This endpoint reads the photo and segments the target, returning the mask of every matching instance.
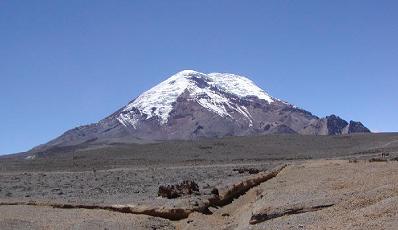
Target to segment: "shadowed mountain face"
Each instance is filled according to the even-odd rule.
[[[94,124],[78,127],[67,132],[46,144],[36,147],[34,151],[42,151],[49,148],[72,146],[85,143],[98,144],[125,143],[144,142],[158,140],[209,138],[216,138],[226,136],[240,136],[264,134],[292,134],[333,135],[370,132],[362,123],[352,121],[348,122],[334,115],[323,118],[319,118],[304,110],[270,96],[247,78],[233,74],[215,73],[206,74],[190,70],[186,70],[178,73],[142,94],[127,105],[106,118]]]

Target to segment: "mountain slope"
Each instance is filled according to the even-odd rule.
[[[141,95],[124,107],[97,123],[76,128],[68,131],[59,137],[42,146],[38,147],[34,150],[41,151],[53,147],[71,146],[84,143],[107,144],[112,143],[180,139],[192,139],[204,137],[211,138],[215,137],[289,133],[323,135],[333,135],[362,132],[371,132],[359,122],[348,122],[334,115],[323,118],[319,118],[304,110],[272,97],[247,78],[233,74],[217,73],[206,74],[190,70],[184,70],[174,75]]]

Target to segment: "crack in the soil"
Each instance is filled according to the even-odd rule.
[[[328,204],[310,205],[306,204],[302,204],[294,205],[289,207],[285,207],[273,209],[268,209],[256,214],[253,214],[249,222],[252,225],[266,221],[284,216],[298,214],[310,212],[314,212],[320,210],[331,207],[335,205],[334,203],[326,203]]]
[[[216,189],[216,194],[211,195],[210,198],[205,198],[205,200],[201,206],[194,208],[178,208],[156,207],[129,205],[101,205],[79,204],[50,203],[30,202],[0,202],[0,206],[11,205],[24,205],[48,207],[63,209],[81,209],[102,210],[106,210],[116,212],[134,214],[139,214],[162,218],[170,220],[180,220],[188,218],[189,215],[194,212],[199,212],[203,214],[212,214],[208,208],[212,206],[217,206],[222,207],[232,202],[236,198],[244,194],[252,188],[278,175],[287,165],[283,165],[267,171],[257,174],[237,183]]]
[[[34,206],[49,207],[61,209],[81,209],[100,210],[104,210],[122,213],[135,214],[139,214],[162,218],[172,220],[179,220],[187,218],[194,210],[190,209],[180,208],[166,208],[162,207],[158,208],[152,208],[144,206],[114,205],[109,206],[103,205],[74,204],[51,203],[29,202],[0,202],[0,206],[4,206],[23,205]]]
[[[215,205],[216,206],[224,206],[231,203],[235,199],[244,194],[251,189],[277,176],[287,165],[285,164],[280,166],[276,167],[271,170],[257,174],[237,183],[220,188],[217,188],[218,197],[217,195],[214,200],[211,201],[211,206]]]

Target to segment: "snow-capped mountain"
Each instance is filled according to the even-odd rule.
[[[206,74],[190,70],[185,70],[176,74],[160,84],[145,92],[125,107],[119,117],[117,118],[123,125],[136,127],[139,117],[143,115],[147,119],[154,117],[158,118],[161,124],[166,124],[170,116],[175,104],[180,96],[185,92],[189,93],[190,99],[198,103],[204,108],[222,117],[232,117],[227,110],[233,110],[243,115],[247,120],[251,121],[250,114],[245,106],[237,104],[233,97],[227,95],[231,95],[237,98],[256,97],[269,103],[274,102],[274,99],[270,97],[267,93],[258,87],[250,80],[244,77],[232,74],[228,74],[214,73]],[[139,115],[135,112],[139,109]]]
[[[135,142],[142,140],[159,140],[207,138],[229,136],[237,136],[263,134],[288,133],[325,135],[334,135],[370,131],[359,122],[347,122],[334,115],[323,118],[319,118],[306,111],[271,96],[246,77],[225,73],[212,73],[206,74],[191,70],[184,70],[174,75],[147,91],[113,114],[97,123],[76,128],[68,131],[59,137],[37,148],[41,150],[52,147],[58,147],[89,143]]]

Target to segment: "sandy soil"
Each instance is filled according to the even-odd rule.
[[[111,212],[112,211],[79,209],[57,209],[46,207],[28,206],[20,205],[18,206],[0,206],[0,229],[4,230],[27,229],[110,229],[135,229],[139,230],[154,229],[175,229],[174,224],[167,220],[159,218],[142,215],[135,215]]]
[[[356,163],[340,160],[319,160],[292,165],[283,170],[278,176],[254,188],[228,205],[215,210],[214,215],[205,215],[197,213],[190,216],[188,220],[181,221],[176,225],[180,229],[208,229],[209,225],[219,229],[396,229],[398,222],[398,162],[378,162],[370,163],[365,161]],[[298,206],[303,207],[323,206],[321,205],[333,205],[318,210],[295,214],[288,213],[273,218],[271,214],[277,214],[279,210],[291,210]],[[269,214],[268,219],[255,224],[250,224],[251,217],[262,214]]]

